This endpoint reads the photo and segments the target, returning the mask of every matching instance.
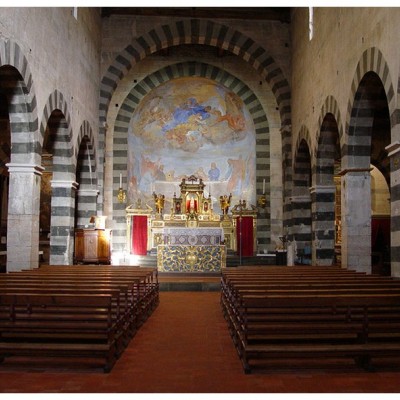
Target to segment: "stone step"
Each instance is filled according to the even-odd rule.
[[[227,267],[233,267],[241,265],[277,265],[276,257],[273,255],[262,255],[250,257],[241,257],[241,258],[237,255],[229,255],[228,253],[227,260]],[[156,255],[147,255],[145,256],[138,256],[137,259],[139,265],[147,267],[157,267],[157,259]]]

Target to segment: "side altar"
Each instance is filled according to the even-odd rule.
[[[244,201],[233,207],[229,214],[231,195],[219,195],[221,214],[214,212],[213,200],[209,192],[207,197],[204,192],[205,186],[204,182],[194,176],[183,179],[179,186],[180,190],[179,197],[175,193],[168,203],[172,204],[169,211],[165,210],[166,199],[164,195],[153,192],[154,206],[142,205],[140,198],[135,205],[126,207],[127,249],[130,254],[143,255],[157,253],[157,266],[160,271],[187,272],[216,272],[226,265],[226,256],[229,251],[245,256],[242,243],[245,237],[252,242],[246,248],[249,256],[255,254],[256,244],[257,211],[254,205],[248,210]],[[244,217],[252,220],[247,225],[243,225]]]

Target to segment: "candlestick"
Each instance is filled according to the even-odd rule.
[[[265,179],[263,179],[263,189],[262,193],[265,194]]]
[[[120,182],[119,187],[122,188],[122,173],[120,173]]]

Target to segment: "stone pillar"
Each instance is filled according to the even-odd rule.
[[[297,249],[304,249],[305,246],[311,245],[311,200],[309,195],[300,195],[291,197],[292,213],[292,225],[291,232],[289,240],[296,240]]]
[[[342,226],[342,246],[341,251],[342,263],[342,267],[362,272],[371,273],[371,187],[370,168],[353,168],[341,171],[341,204]]]
[[[335,186],[322,185],[318,185],[311,188],[310,189],[312,204],[311,203],[312,215],[312,261],[313,265],[324,266],[328,266],[332,265],[334,261],[335,239],[335,227],[334,223],[335,215]]]
[[[59,180],[52,180],[51,184],[52,188],[51,213],[50,257],[50,265],[69,265],[73,264],[74,239],[75,194],[78,185],[75,181]]]
[[[95,189],[79,189],[77,192],[77,201],[76,205],[77,209],[77,215],[76,228],[83,228],[90,223],[90,217],[97,215],[97,199],[99,191]]]
[[[44,169],[42,166],[33,164],[9,163],[7,165],[10,174],[9,195],[8,221],[7,226],[7,271],[18,271],[24,269],[30,269],[37,268],[39,263],[39,224],[41,175]]]
[[[400,277],[400,203],[400,141],[395,141],[386,147],[390,161],[390,169],[391,173],[390,178],[390,183],[391,187],[390,189],[391,197],[390,199],[391,205],[391,275],[395,277]]]

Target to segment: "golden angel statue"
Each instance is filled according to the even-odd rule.
[[[158,214],[162,214],[164,208],[164,204],[165,196],[162,194],[157,195],[154,191],[153,193],[154,200],[155,202],[156,210]]]
[[[220,201],[220,205],[222,212],[223,215],[227,215],[229,209],[232,196],[231,192],[229,196],[229,197],[226,195],[222,196],[222,194],[219,199]]]

